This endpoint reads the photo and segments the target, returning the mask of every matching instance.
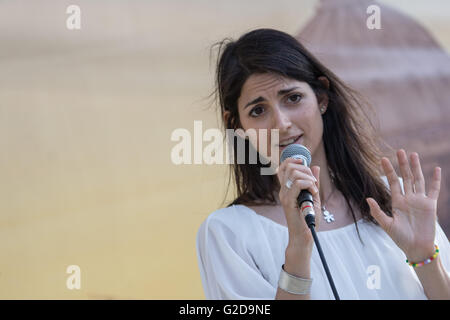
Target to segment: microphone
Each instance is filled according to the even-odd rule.
[[[310,192],[306,189],[301,191],[297,199],[298,206],[300,209],[301,213],[305,220],[309,228],[315,226],[315,218],[314,203],[313,198]],[[281,163],[288,158],[303,159],[303,165],[310,166],[311,160],[311,154],[309,150],[304,146],[299,144],[289,144],[283,151],[280,157]]]
[[[311,194],[308,190],[302,190],[297,198],[297,202],[300,209],[302,215],[303,215],[308,226],[311,231],[315,243],[329,282],[331,288],[334,296],[336,300],[340,300],[339,296],[324,256],[319,240],[315,231],[315,220],[314,203],[313,198]],[[283,151],[280,157],[281,162],[289,158],[303,159],[303,165],[310,166],[311,162],[311,154],[309,150],[304,146],[299,144],[289,144]]]

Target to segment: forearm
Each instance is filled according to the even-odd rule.
[[[288,246],[287,250],[286,248],[284,270],[288,273],[295,276],[306,279],[310,279],[311,277],[310,270],[311,250],[308,245],[305,250],[305,247],[293,246]],[[289,293],[278,287],[276,295],[274,300],[310,300],[310,294],[293,294]]]
[[[418,267],[414,268],[415,271],[424,289],[424,291],[428,299],[450,299],[450,277],[448,273],[445,269],[441,261],[439,254],[431,263]]]

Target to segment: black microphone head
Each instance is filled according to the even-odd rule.
[[[304,146],[300,144],[290,144],[285,148],[281,154],[280,158],[281,162],[282,162],[288,158],[295,158],[299,159],[300,158],[304,160],[303,164],[309,167],[311,162],[311,154],[309,150]]]

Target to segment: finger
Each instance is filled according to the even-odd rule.
[[[316,180],[316,186],[320,191],[320,167],[318,166],[313,166],[311,169],[313,175]]]
[[[401,185],[398,176],[389,159],[385,157],[384,156],[381,160],[382,167],[384,171],[388,181],[390,187],[391,193],[392,196],[397,195],[402,195]]]
[[[381,209],[376,201],[372,198],[366,198],[366,200],[369,206],[371,216],[376,220],[383,230],[389,233],[391,224],[393,220],[393,218],[386,215]]]
[[[289,202],[287,205],[291,208],[296,208],[298,207],[297,203],[297,199],[299,195],[302,190],[307,190],[314,196],[318,191],[315,186],[314,182],[310,180],[295,180],[292,185],[290,189],[285,186],[283,186],[287,189],[285,190],[287,198]]]
[[[300,164],[302,163],[302,159],[288,158],[287,159],[283,161],[279,167],[279,168],[278,172],[280,173],[280,177],[284,179],[286,172],[286,171],[291,163],[295,163]]]
[[[425,181],[421,167],[418,153],[415,152],[410,155],[411,164],[412,168],[412,173],[414,177],[414,185],[415,191],[416,193],[425,194]]]
[[[314,204],[316,217],[315,218],[316,228],[318,228],[321,220],[322,220],[322,213],[321,206],[320,193],[319,195],[320,189],[320,167],[318,166],[314,166],[310,168],[313,174],[316,179],[316,183],[315,184],[318,191],[317,194],[313,195]]]
[[[397,151],[397,155],[401,174],[403,179],[403,183],[405,194],[413,193],[414,191],[413,187],[414,183],[414,178],[411,171],[406,153],[403,149],[401,149]]]
[[[439,195],[441,182],[441,169],[440,167],[436,167],[434,170],[434,172],[432,181],[428,195],[428,197],[433,198],[431,199],[437,200]]]
[[[315,185],[316,183],[315,178],[312,174],[311,176],[303,172],[297,170],[293,170],[292,172],[286,174],[284,183],[289,180],[293,182],[296,180],[309,180]]]
[[[293,158],[287,158],[284,162],[283,160],[282,166],[285,171],[289,166],[291,164],[296,164],[303,165],[303,159]]]
[[[285,177],[286,173],[287,165],[295,159],[292,158],[288,158],[280,164],[277,170],[277,174],[279,179],[280,184],[281,184],[285,181]]]
[[[313,181],[309,180],[295,180],[293,184],[294,188],[290,188],[294,190],[293,192],[292,192],[295,197],[296,198],[297,198],[301,191],[304,190],[308,190],[314,198],[318,193],[318,190]]]
[[[288,163],[286,168],[285,170],[286,174],[285,172],[286,177],[290,177],[292,174],[292,173],[296,171],[305,173],[308,176],[313,180],[315,181],[315,178],[310,168],[301,164],[293,162],[294,163]]]

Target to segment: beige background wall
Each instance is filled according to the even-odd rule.
[[[225,193],[227,170],[225,165],[173,165],[170,159],[171,148],[176,144],[169,139],[175,128],[186,128],[193,132],[193,120],[203,120],[203,129],[219,127],[214,109],[203,110],[212,102],[206,98],[213,88],[214,59],[209,61],[209,46],[225,37],[236,37],[255,28],[270,26],[295,35],[313,14],[317,1],[308,0],[246,1],[239,0],[113,1],[0,1],[0,299],[204,299],[195,252],[195,237],[198,227],[207,215],[219,207]],[[427,27],[445,48],[450,51],[449,1],[393,1],[384,1],[411,15]],[[75,3],[81,7],[81,30],[71,31],[66,28],[66,7]],[[81,290],[67,290],[66,267],[77,264],[81,269]]]

